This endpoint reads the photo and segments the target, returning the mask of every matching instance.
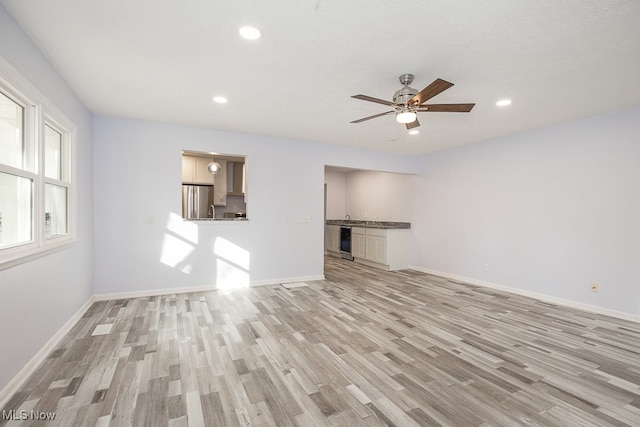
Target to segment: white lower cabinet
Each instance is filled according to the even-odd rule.
[[[386,252],[387,240],[386,236],[370,235],[366,235],[366,241],[365,260],[381,264],[387,264],[387,256]]]
[[[326,250],[329,252],[340,253],[340,227],[338,226],[327,225],[325,228],[326,232],[325,240]]]
[[[353,227],[351,233],[351,242],[352,256],[355,258],[365,258],[366,254],[366,229],[358,227]]]
[[[387,229],[386,231],[385,260],[384,264],[387,266],[387,270],[394,270],[409,269],[409,229]]]
[[[375,228],[353,227],[351,231],[351,248],[354,261],[374,267],[381,268],[387,270],[399,270],[408,268],[408,243],[409,229],[383,229]],[[329,253],[340,253],[340,226],[326,225],[326,248]]]

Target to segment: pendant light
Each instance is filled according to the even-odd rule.
[[[210,163],[209,163],[207,167],[209,172],[212,174],[217,174],[221,169],[221,168],[220,164],[214,161]]]

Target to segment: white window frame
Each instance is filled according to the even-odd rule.
[[[76,150],[77,126],[3,58],[0,56],[0,90],[4,94],[24,107],[24,122],[25,162],[22,169],[0,164],[0,172],[7,173],[33,180],[32,207],[32,239],[28,242],[21,243],[0,249],[0,270],[15,266],[69,247],[77,242],[76,183]],[[45,236],[45,182],[67,188],[67,234],[50,236]],[[45,146],[44,139],[45,124],[62,134],[61,164],[61,180],[45,178],[44,164]]]

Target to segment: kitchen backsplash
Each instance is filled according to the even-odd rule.
[[[223,218],[225,213],[236,213],[240,212],[242,213],[246,213],[246,203],[244,203],[244,196],[233,196],[227,195],[227,206],[216,206],[215,211],[215,218]]]

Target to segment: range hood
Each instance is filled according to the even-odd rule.
[[[228,196],[244,196],[245,192],[245,162],[227,162],[228,176]]]

